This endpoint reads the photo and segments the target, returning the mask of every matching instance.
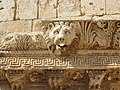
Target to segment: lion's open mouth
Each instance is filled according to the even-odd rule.
[[[63,44],[59,44],[58,47],[59,49],[64,50],[67,46],[68,45],[61,43]]]

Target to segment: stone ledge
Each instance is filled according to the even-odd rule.
[[[95,21],[106,20],[110,21],[108,20],[120,20],[120,15],[102,15],[98,16],[100,15],[97,16],[93,15],[95,16],[89,15],[84,15],[86,16],[81,16],[71,17],[67,17],[53,18],[45,18],[37,19],[35,20],[48,21],[61,21],[68,20],[66,21],[77,20],[81,20],[85,21],[89,20],[90,21]]]
[[[32,56],[60,56],[62,55],[57,52],[53,53],[51,51],[47,50],[24,50],[22,51],[0,51],[0,57],[14,56],[18,56],[23,57],[23,56],[27,57]],[[110,55],[114,56],[118,55],[119,57],[120,53],[120,50],[78,50],[76,54],[68,54],[71,56],[75,56],[73,55],[78,56],[86,56],[84,55],[88,56],[86,55],[93,56],[97,55],[102,56],[110,56]],[[61,56],[65,56],[67,55],[63,55]]]

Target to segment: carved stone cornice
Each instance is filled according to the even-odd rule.
[[[7,79],[11,86],[11,90],[26,90],[27,83],[44,85],[44,84],[49,86],[46,87],[48,87],[52,90],[62,90],[68,88],[66,89],[74,88],[72,89],[74,90],[76,85],[83,87],[84,87],[85,90],[99,90],[103,89],[104,90],[106,88],[112,90],[113,88],[115,89],[119,89],[120,78],[118,77],[120,76],[119,72],[120,72],[119,68],[115,68],[117,69],[91,69],[87,70],[75,69],[40,69],[17,69],[1,70],[0,74],[2,74],[2,78],[0,78],[0,82],[1,80],[5,80]],[[109,86],[105,84],[106,82],[109,83]]]
[[[86,77],[87,75],[85,70],[72,70],[68,69],[70,70],[54,69],[44,69],[40,70],[36,69],[32,70],[16,69],[8,69],[10,70],[6,70],[4,74],[5,74],[5,78],[7,79],[10,84],[11,88],[11,90],[27,90],[25,89],[28,82],[31,83],[43,84],[47,84],[51,90],[62,90],[66,88],[72,88],[74,85],[79,84],[85,84],[87,80]]]
[[[54,20],[52,21],[42,21],[43,26],[40,32],[26,32],[22,33],[16,32],[13,33],[11,32],[3,34],[0,46],[0,80],[7,80],[11,86],[11,90],[23,90],[28,83],[41,84],[49,85],[47,86],[52,90],[60,90],[67,89],[71,88],[73,90],[77,90],[73,88],[77,85],[83,87],[87,84],[87,89],[83,88],[86,90],[99,90],[103,87],[103,83],[109,82],[110,90],[115,89],[120,87],[114,87],[120,83],[119,77],[120,59],[120,21],[110,20],[93,21],[91,20]]]

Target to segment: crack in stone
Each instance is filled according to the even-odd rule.
[[[14,15],[13,20],[16,20],[16,16],[17,10],[17,0],[14,0],[15,6],[14,11]]]
[[[56,10],[56,18],[58,18],[58,12],[59,0],[57,0],[56,3],[56,8],[55,6]]]
[[[40,1],[38,0],[37,3],[37,20],[39,17],[39,5]]]

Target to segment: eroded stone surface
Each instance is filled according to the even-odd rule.
[[[42,21],[38,19],[34,20],[33,21],[33,30],[32,31],[36,32],[40,32],[42,29]]]
[[[32,19],[37,18],[37,4],[38,0],[17,0],[17,12],[16,16],[17,14],[16,19]]]
[[[46,43],[44,42],[44,38],[42,36],[42,32],[37,32],[39,33],[34,32],[30,33],[32,32],[28,33],[21,33],[15,32],[17,33],[10,33],[3,35],[4,39],[3,37],[2,40],[0,47],[1,46],[0,48],[3,50],[35,50],[46,49]]]
[[[58,3],[58,16],[61,17],[66,17],[75,16],[79,16],[80,14],[80,0],[59,0]]]
[[[120,15],[105,15],[100,17],[98,16],[94,16],[93,15],[92,20],[96,21],[103,20],[119,20],[120,19]]]
[[[15,21],[1,22],[0,24],[0,28],[1,26],[0,31],[0,42],[1,40],[2,34],[5,34],[5,32],[30,32],[31,30],[31,20],[21,20],[19,21]]]
[[[26,32],[31,31],[31,20],[17,20],[19,21],[15,21],[1,22],[0,25],[0,31],[4,31],[13,32],[17,32],[15,31],[20,32]]]
[[[109,14],[120,14],[120,0],[111,0],[113,1],[109,0],[106,0],[106,13]]]
[[[77,22],[76,23],[72,22],[51,22],[53,23],[49,23],[47,28],[49,29],[45,32],[44,38],[45,36],[45,40],[49,49],[50,49],[54,54],[56,50],[63,54],[63,53],[65,54],[72,53],[76,53],[76,49],[77,51],[76,47],[78,46],[79,40],[79,32],[76,24]]]
[[[57,0],[40,0],[39,3],[39,18],[55,18],[56,16],[56,10]]]
[[[0,83],[0,90],[62,90],[108,90],[119,90],[120,88],[120,52],[120,10],[119,0],[0,0],[0,21],[12,20],[19,19],[34,19],[32,20],[20,20],[14,21],[0,22]],[[106,8],[106,14],[105,11],[105,6]],[[42,31],[43,29],[44,33]],[[7,81],[7,83],[4,82]]]
[[[13,20],[14,15],[15,5],[14,0],[0,0],[0,21]]]
[[[82,15],[101,15],[105,14],[105,0],[81,0],[81,7]]]

